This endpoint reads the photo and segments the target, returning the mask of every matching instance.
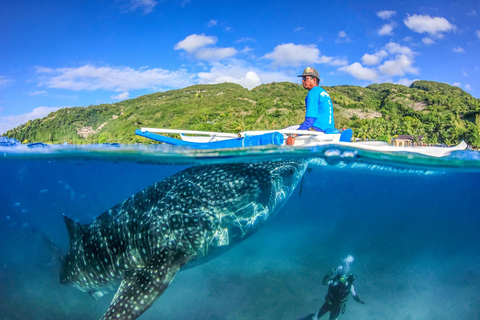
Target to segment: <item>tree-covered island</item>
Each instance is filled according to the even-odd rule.
[[[303,122],[305,111],[304,100],[306,92],[300,85],[288,82],[277,83],[273,82],[248,90],[237,84],[227,83],[212,85],[196,85],[181,89],[151,94],[116,103],[66,108],[51,113],[45,118],[33,120],[6,132],[4,136],[11,137],[25,143],[31,142],[84,144],[89,143],[154,143],[134,134],[135,128],[148,127],[229,132],[234,133],[246,130],[278,129]],[[480,148],[480,101],[458,87],[430,81],[415,81],[409,87],[387,83],[370,85],[366,87],[346,86],[323,87],[330,95],[334,104],[336,127],[353,128],[354,137],[361,140],[381,140],[389,142],[397,135],[424,136],[423,141],[428,144],[441,144],[454,145],[463,140],[475,148]]]

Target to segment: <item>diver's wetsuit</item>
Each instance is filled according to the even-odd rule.
[[[324,304],[319,311],[317,316],[319,320],[326,312],[330,312],[329,320],[335,320],[339,317],[340,313],[345,311],[346,303],[349,296],[351,294],[354,300],[364,305],[364,303],[357,295],[354,288],[353,283],[357,275],[349,274],[337,274],[336,276],[332,277],[336,270],[332,269],[324,278],[322,284],[329,286],[327,295],[326,295]]]

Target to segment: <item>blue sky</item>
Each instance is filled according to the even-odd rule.
[[[437,81],[459,86],[476,97],[480,97],[480,1],[398,1],[392,2],[367,0],[283,1],[135,0],[71,1],[51,0],[3,0],[0,12],[0,133],[34,118],[42,117],[59,108],[116,102],[146,94],[180,88],[201,83],[235,82],[250,89],[262,83],[285,81],[299,82],[296,76],[307,66],[314,66],[320,73],[323,85],[365,85],[387,82],[408,85],[416,79]]]

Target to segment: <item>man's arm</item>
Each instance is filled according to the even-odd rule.
[[[305,120],[299,128],[298,130],[307,130],[312,127],[318,117],[318,108],[319,104],[320,96],[317,89],[313,88],[314,89],[310,90],[305,99],[306,110],[305,119]]]
[[[353,285],[352,285],[350,290],[353,298],[355,301],[361,304],[365,304],[365,302],[360,299],[356,293],[356,292]]]
[[[311,117],[306,117],[304,122],[302,123],[298,129],[299,130],[307,130],[312,127],[315,122],[317,118]]]
[[[333,279],[332,275],[334,275],[337,270],[337,268],[332,268],[325,276],[323,279],[322,284],[324,285],[328,285],[329,281]]]

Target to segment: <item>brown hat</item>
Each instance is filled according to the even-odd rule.
[[[319,79],[319,74],[317,70],[311,67],[306,67],[308,68],[305,68],[302,75],[298,75],[298,77],[311,76],[316,78]]]

